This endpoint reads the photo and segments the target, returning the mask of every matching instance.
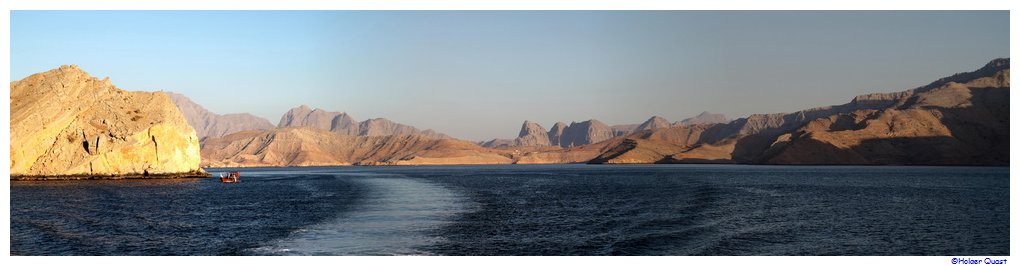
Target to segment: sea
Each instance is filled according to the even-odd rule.
[[[162,255],[323,256],[350,255],[618,255],[687,256],[798,255],[900,256],[1009,255],[1009,167],[694,165],[577,165],[425,166],[374,166],[208,169],[210,173],[241,171],[240,183],[221,183],[217,178],[189,179],[73,181],[12,181],[10,187],[10,255]]]

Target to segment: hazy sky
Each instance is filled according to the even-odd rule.
[[[1009,57],[1009,15],[1007,11],[924,12],[600,11],[174,11],[145,12],[141,11],[12,11],[11,16],[11,77],[15,80],[65,64],[77,64],[95,77],[109,77],[118,87],[130,90],[166,90],[182,93],[215,113],[250,112],[276,123],[287,109],[303,104],[333,111],[346,111],[358,120],[379,117],[472,140],[515,137],[523,120],[537,121],[548,128],[556,121],[579,121],[595,118],[610,124],[639,123],[656,114],[675,121],[707,111],[740,117],[755,113],[788,112],[818,106],[845,103],[858,94],[906,90],[954,73],[975,70],[994,58]]]

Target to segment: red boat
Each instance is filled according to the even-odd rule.
[[[239,182],[240,173],[238,172],[230,172],[228,173],[221,173],[220,176],[220,181],[223,183],[234,183]]]

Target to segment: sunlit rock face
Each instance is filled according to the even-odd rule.
[[[12,178],[19,176],[136,176],[191,174],[201,174],[199,141],[195,132],[166,94],[158,92],[129,92],[117,88],[107,79],[101,80],[91,76],[76,66],[71,65],[36,74],[10,84],[11,127],[10,164]]]

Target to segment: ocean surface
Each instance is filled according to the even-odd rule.
[[[11,255],[1009,255],[1009,167],[886,167],[691,165],[510,165],[504,166],[243,168],[240,183],[221,183],[216,179],[11,182]],[[235,169],[206,169],[214,174]]]

